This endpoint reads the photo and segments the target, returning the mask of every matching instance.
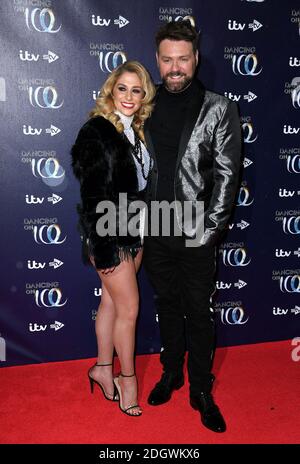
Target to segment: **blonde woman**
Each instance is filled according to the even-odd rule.
[[[83,244],[90,261],[94,266],[102,283],[102,294],[96,320],[96,332],[98,348],[97,362],[88,372],[92,392],[95,383],[99,386],[107,400],[118,401],[120,408],[125,414],[136,417],[141,415],[142,411],[138,403],[138,389],[134,365],[135,331],[138,312],[139,298],[136,274],[140,266],[142,255],[142,240],[140,235],[120,234],[117,224],[114,235],[102,235],[96,226],[102,216],[96,208],[100,201],[112,201],[118,217],[108,217],[114,223],[122,214],[119,203],[119,193],[127,194],[128,204],[136,200],[143,200],[151,169],[152,161],[144,144],[143,123],[151,114],[155,88],[146,69],[138,61],[127,61],[112,72],[104,84],[89,119],[80,130],[72,150],[72,165],[75,176],[80,180],[81,203],[79,210]],[[117,353],[122,368],[119,377],[113,378],[113,361],[114,349]],[[131,217],[127,210],[129,223]]]

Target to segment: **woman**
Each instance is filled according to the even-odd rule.
[[[128,208],[134,200],[143,200],[151,165],[151,159],[144,145],[143,123],[150,116],[155,89],[147,70],[137,61],[127,61],[112,72],[103,86],[95,107],[90,114],[91,118],[81,129],[72,150],[72,165],[75,176],[79,179],[82,203],[79,207],[80,221],[87,253],[99,276],[102,283],[102,294],[96,320],[96,332],[98,348],[97,362],[88,372],[92,393],[94,382],[100,387],[106,399],[119,402],[120,409],[129,416],[140,416],[142,411],[137,401],[137,383],[134,367],[135,330],[138,311],[139,299],[136,275],[140,265],[142,256],[142,243],[141,236],[120,233],[118,220],[124,216],[119,201],[119,194],[127,194]],[[116,215],[109,215],[108,224],[116,233],[104,236],[101,226],[101,219],[105,219],[104,210],[100,206],[102,201],[111,201],[116,210]],[[122,371],[118,377],[113,378],[113,358],[114,348],[118,355]],[[133,215],[127,211],[128,223]]]

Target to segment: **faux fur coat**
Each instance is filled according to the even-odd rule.
[[[141,247],[140,237],[130,235],[120,236],[118,224],[119,212],[119,193],[127,193],[128,208],[132,201],[139,200],[138,183],[136,168],[131,152],[131,146],[126,137],[118,132],[112,123],[100,116],[96,116],[87,121],[80,130],[71,151],[73,171],[80,183],[81,203],[77,207],[79,215],[79,225],[83,247],[83,254],[85,262],[89,262],[89,256],[93,256],[97,269],[109,268],[120,264],[121,260],[127,258],[132,250],[136,250]],[[100,236],[96,229],[97,222],[103,213],[97,213],[96,208],[99,202],[104,200],[109,200],[113,202],[116,208],[117,218],[112,217],[109,219],[116,222],[116,236]],[[127,209],[128,221],[132,218]]]

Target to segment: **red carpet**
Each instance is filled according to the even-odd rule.
[[[147,397],[155,382],[160,378],[161,370],[158,355],[138,356],[136,361],[140,393],[140,402],[145,412],[138,418],[130,418],[121,413],[117,405],[104,400],[98,388],[91,395],[86,372],[95,359],[90,359],[4,368],[0,368],[0,444],[60,443],[65,444],[137,444],[141,443],[150,444],[279,444],[300,443],[300,402],[299,381],[300,363],[292,360],[291,354],[293,347],[290,341],[278,342],[217,349],[215,358],[214,371],[217,377],[213,393],[215,399],[226,419],[228,430],[222,434],[216,434],[202,427],[199,414],[189,406],[187,378],[183,388],[173,394],[171,401],[163,406],[153,407],[147,405]]]

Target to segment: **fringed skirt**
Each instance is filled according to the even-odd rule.
[[[117,249],[117,253],[121,262],[125,260],[134,259],[142,248],[143,246],[144,233],[145,227],[146,210],[145,208],[139,211],[139,234],[136,238],[135,244],[132,246],[126,246],[116,245]],[[78,226],[82,245],[82,261],[86,264],[92,264],[93,260],[93,254],[91,253],[88,235],[82,226],[82,221],[80,221]],[[139,192],[139,200],[145,201],[146,190],[146,189]],[[80,214],[80,204],[78,209]]]

